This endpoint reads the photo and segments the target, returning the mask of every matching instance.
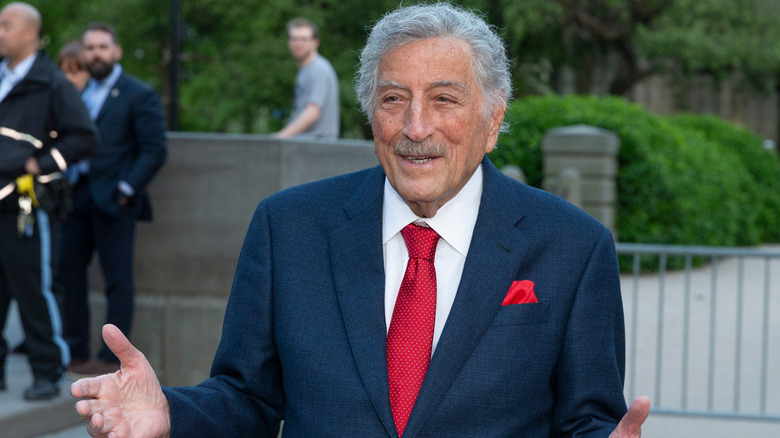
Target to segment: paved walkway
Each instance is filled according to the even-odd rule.
[[[78,430],[70,434],[51,435],[51,437],[64,438],[88,437],[82,421],[76,414],[73,406],[74,400],[69,393],[69,388],[71,381],[66,379],[62,382],[60,396],[52,400],[31,402],[23,400],[23,390],[33,382],[26,355],[12,354],[7,357],[6,370],[6,380],[8,387],[7,391],[0,392],[0,436],[12,438],[43,437],[48,433],[61,432],[67,428],[72,428],[78,426]],[[11,310],[5,331],[6,341],[12,346],[17,345],[24,338],[15,305]]]

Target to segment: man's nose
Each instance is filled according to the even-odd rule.
[[[434,132],[434,127],[431,121],[430,109],[422,102],[413,100],[410,104],[406,111],[403,134],[411,140],[417,142],[422,142]]]

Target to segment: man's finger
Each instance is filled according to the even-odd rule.
[[[92,419],[98,418],[100,421],[100,425],[94,422],[92,423],[96,426],[98,426],[96,430],[102,434],[107,434],[112,431],[114,427],[114,423],[111,417],[101,414],[96,414]]]
[[[131,365],[144,358],[143,354],[133,346],[121,331],[115,326],[111,324],[107,324],[103,326],[102,333],[104,341],[111,351],[113,352],[123,365]]]
[[[93,378],[86,378],[80,379],[73,383],[72,383],[70,388],[72,396],[76,398],[94,398],[100,395],[102,388],[102,379],[97,377]]]
[[[87,395],[84,389],[80,383],[80,381],[76,382],[72,383],[70,387],[70,392],[73,398],[83,398]]]
[[[71,395],[75,398],[85,398],[87,399],[101,397],[103,393],[110,390],[110,385],[112,385],[112,375],[100,376],[80,379],[72,383],[70,387]]]
[[[615,430],[610,436],[612,438],[632,438],[641,436],[641,427],[649,415],[650,407],[650,399],[646,396],[640,396],[631,403],[627,412],[621,420]]]
[[[98,414],[94,414],[89,420],[87,426],[87,430],[90,436],[97,436],[102,433],[101,429],[104,423],[102,415]]]
[[[627,424],[629,426],[634,426],[640,429],[642,425],[648,417],[651,404],[649,398],[646,396],[640,396],[632,402],[627,413],[623,419]]]
[[[81,400],[76,403],[75,406],[77,413],[83,418],[88,419],[92,416],[96,414],[101,414],[105,412],[107,408],[106,402],[99,400],[94,399],[92,400]]]
[[[92,414],[91,413],[91,409],[88,400],[81,400],[75,404],[75,408],[80,417],[88,420]]]

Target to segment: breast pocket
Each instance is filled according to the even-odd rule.
[[[541,302],[539,303],[531,303],[508,305],[502,306],[493,321],[492,326],[504,326],[534,324],[542,324],[548,322],[550,311],[550,302]]]

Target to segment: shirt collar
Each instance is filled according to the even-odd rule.
[[[483,185],[483,172],[482,165],[480,165],[463,188],[451,199],[441,206],[433,218],[421,218],[414,213],[385,178],[383,208],[383,244],[385,244],[411,222],[417,221],[425,223],[432,228],[449,244],[464,257],[467,255],[479,209]]]
[[[14,83],[18,82],[28,74],[34,62],[37,57],[37,53],[33,53],[22,61],[12,70],[8,68],[9,63],[8,59],[3,59],[0,63],[0,77],[4,78],[8,78]]]

